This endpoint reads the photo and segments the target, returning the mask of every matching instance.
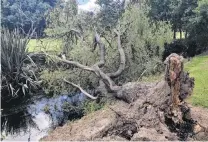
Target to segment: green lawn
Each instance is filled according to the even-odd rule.
[[[60,51],[62,43],[60,40],[54,39],[44,38],[46,39],[41,39],[39,40],[35,39],[31,39],[29,43],[28,44],[28,48],[29,52],[33,52],[48,51],[54,51],[52,52]]]
[[[180,39],[180,32],[176,32],[176,39]],[[182,39],[186,38],[185,37],[185,32],[182,32]]]
[[[195,85],[194,89],[193,94],[189,99],[188,101],[189,101],[194,105],[206,107],[208,108],[208,55],[204,55],[202,56],[198,56],[194,57],[191,61],[185,63],[185,70],[190,72],[190,76],[195,78]]]

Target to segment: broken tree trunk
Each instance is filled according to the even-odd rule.
[[[115,104],[108,106],[108,108],[94,113],[79,120],[74,123],[66,125],[62,128],[59,128],[43,139],[44,141],[49,140],[114,140],[162,140],[195,140],[194,137],[200,132],[205,130],[205,128],[192,119],[190,109],[184,99],[191,94],[194,86],[194,79],[189,77],[189,74],[183,71],[183,58],[176,54],[171,54],[165,61],[166,66],[165,79],[162,81],[155,83],[148,84],[140,83],[128,83],[122,86],[121,90],[117,91],[117,97],[118,97],[125,101],[116,101]],[[60,136],[60,135],[64,130],[64,137]]]

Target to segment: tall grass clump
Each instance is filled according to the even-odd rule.
[[[30,39],[30,36],[24,36],[19,33],[21,32],[17,30],[11,31],[7,30],[9,29],[2,28],[1,33],[1,83],[2,85],[1,90],[2,96],[1,94],[1,98],[4,102],[4,100],[8,101],[19,96],[19,98],[21,93],[23,96],[31,90],[29,89],[36,87],[35,81],[35,77],[34,72],[30,69],[28,64],[25,64],[25,60],[29,61],[33,60],[28,56],[27,47],[27,45]]]

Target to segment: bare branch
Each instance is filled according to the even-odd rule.
[[[79,62],[67,60],[68,59],[63,59],[59,57],[55,57],[60,61],[71,65],[73,65],[81,69],[85,70],[90,71],[96,74],[94,69],[88,66],[86,66],[82,64],[79,63]],[[50,55],[45,52],[44,53],[44,54],[50,57],[52,56]]]
[[[65,82],[79,89],[82,93],[90,98],[95,100],[96,99],[98,98],[96,97],[95,97],[86,92],[85,90],[80,87],[80,86],[68,81],[65,79],[63,79]]]
[[[120,63],[119,67],[117,71],[113,73],[108,73],[107,75],[112,78],[116,78],[117,77],[122,73],[125,68],[126,57],[125,56],[124,50],[121,45],[120,29],[120,28],[119,26],[119,31],[116,31],[115,29],[115,33],[116,33],[118,37],[117,38],[118,49],[120,57]]]
[[[67,59],[58,58],[59,60],[65,63],[73,65],[81,69],[87,70],[93,72],[95,72],[93,68],[83,65],[78,62],[66,60]]]

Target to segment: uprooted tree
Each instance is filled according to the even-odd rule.
[[[105,47],[97,33],[95,35],[95,46],[98,45],[100,49],[100,61],[91,66],[86,66],[77,62],[59,58],[59,60],[63,62],[91,72],[97,75],[101,81],[97,91],[102,94],[102,88],[111,94],[115,95],[115,97],[124,100],[122,101],[117,101],[116,104],[109,106],[109,108],[101,114],[86,120],[88,122],[81,121],[71,125],[70,129],[66,129],[65,134],[67,134],[62,140],[194,140],[194,136],[198,133],[207,130],[194,120],[191,118],[191,111],[188,105],[184,100],[193,93],[194,79],[189,77],[188,73],[184,72],[183,67],[183,57],[174,53],[167,57],[165,61],[166,68],[165,73],[165,79],[159,82],[149,84],[134,82],[130,82],[121,86],[116,85],[113,80],[121,74],[125,66],[125,56],[124,51],[121,45],[120,35],[119,31],[114,31],[117,35],[118,49],[120,56],[120,65],[117,71],[113,73],[105,73],[101,70],[105,63]],[[94,96],[88,93],[78,85],[64,79],[64,81],[80,89],[80,91],[92,99],[95,99],[99,96]],[[52,133],[53,139],[55,141],[57,135]],[[45,140],[53,140],[47,137],[42,139]],[[106,113],[107,119],[103,118]],[[93,126],[89,127],[92,122]],[[58,136],[56,140],[60,140]],[[103,127],[100,127],[101,123]],[[62,131],[61,129],[56,131]]]
[[[99,138],[118,136],[131,140],[146,140],[144,139],[153,140],[158,137],[161,140],[178,140],[176,139],[184,140],[191,139],[194,133],[205,130],[205,128],[193,120],[191,117],[190,109],[184,100],[193,93],[194,79],[189,77],[189,74],[183,71],[183,57],[173,53],[165,59],[166,68],[164,81],[150,84],[129,83],[119,86],[114,83],[113,79],[119,76],[125,68],[126,57],[122,46],[121,45],[121,39],[120,30],[115,30],[117,37],[118,50],[120,58],[120,63],[117,71],[112,73],[104,73],[102,68],[105,64],[105,46],[102,42],[99,34],[95,31],[94,42],[94,49],[98,46],[100,50],[100,60],[92,66],[87,66],[75,61],[68,60],[65,58],[61,58],[57,57],[59,61],[93,73],[99,78],[99,85],[94,94],[90,94],[81,87],[81,86],[69,81],[64,78],[63,81],[79,89],[85,95],[92,99],[96,99],[103,93],[113,95],[124,102],[121,106],[117,106],[111,109],[119,116],[114,124],[98,136],[92,137]],[[148,138],[145,134],[149,132],[156,136]],[[80,140],[83,138],[70,138],[74,140]],[[137,133],[139,135],[133,135]],[[120,109],[123,110],[121,113]]]

